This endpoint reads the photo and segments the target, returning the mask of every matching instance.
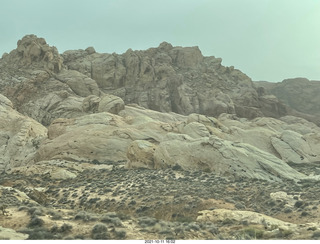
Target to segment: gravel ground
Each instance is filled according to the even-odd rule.
[[[130,232],[123,221],[132,221],[141,236],[130,236],[147,240],[149,234],[157,234],[160,239],[170,238],[175,239],[257,239],[250,231],[238,232],[231,228],[232,223],[201,223],[195,222],[199,211],[203,210],[220,208],[255,211],[293,223],[319,222],[320,216],[318,212],[320,202],[318,198],[320,194],[320,182],[297,182],[287,181],[272,183],[266,181],[245,179],[232,179],[206,172],[191,172],[171,169],[161,170],[127,170],[120,166],[116,166],[111,170],[86,170],[73,179],[61,181],[53,181],[40,176],[27,177],[22,175],[1,175],[0,185],[9,186],[25,193],[39,204],[35,207],[43,207],[46,212],[60,209],[62,219],[64,211],[73,211],[73,221],[83,220],[102,223],[113,230],[109,235],[105,235],[105,239],[128,239]],[[7,189],[1,191],[0,204],[5,204],[10,207],[31,208],[34,204],[18,201],[12,191]],[[294,197],[294,206],[288,206],[286,201],[272,199],[269,193],[273,193],[283,191]],[[279,238],[288,239],[293,238],[292,233],[286,234],[268,237],[268,239]],[[95,233],[90,235],[77,237],[96,239],[104,235]],[[312,165],[304,168],[300,165],[296,167],[301,171],[312,171]],[[56,235],[53,239],[65,238],[60,232],[60,236]],[[312,233],[305,238],[312,238]],[[100,226],[97,230],[105,228]],[[318,231],[314,227],[313,231]]]

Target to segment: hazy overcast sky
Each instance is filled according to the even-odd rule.
[[[150,47],[156,47],[163,41],[169,42],[175,46],[198,46],[205,56],[222,57],[224,66],[234,66],[244,72],[254,80],[280,81],[286,78],[305,77],[309,79],[320,80],[320,0],[1,0],[0,31],[0,55],[5,52],[9,52],[16,47],[17,41],[27,34],[35,34],[39,37],[44,37],[49,44],[57,47],[60,53],[72,49],[83,49],[93,45],[98,52],[117,53],[123,53],[129,48],[136,50],[146,49]]]

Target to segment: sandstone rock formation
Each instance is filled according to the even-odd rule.
[[[0,173],[4,170],[8,170],[11,168],[23,165],[27,165],[29,163],[39,147],[42,140],[47,137],[47,130],[44,126],[30,118],[22,115],[17,112],[12,108],[12,104],[7,98],[0,94],[0,114],[1,112],[0,122]]]
[[[29,116],[47,126],[55,119],[61,117],[72,118],[86,114],[88,110],[87,105],[82,106],[83,99],[93,95],[100,97],[114,95],[120,97],[126,104],[135,103],[143,107],[163,112],[174,112],[186,115],[194,113],[217,116],[223,113],[235,114],[239,117],[252,118],[266,116],[278,118],[288,114],[290,109],[284,105],[275,97],[263,93],[262,89],[256,88],[250,78],[237,69],[221,66],[221,59],[213,57],[203,57],[198,47],[174,47],[168,43],[161,43],[159,47],[149,49],[145,51],[134,51],[130,49],[122,55],[97,53],[92,49],[67,51],[60,56],[55,47],[50,47],[43,38],[38,38],[34,35],[29,35],[20,40],[16,49],[2,58],[0,64],[1,93],[10,99],[19,112]],[[124,105],[118,105],[121,110]]]
[[[145,51],[134,51],[130,49],[122,55],[114,54],[101,54],[94,52],[88,52],[84,50],[67,51],[63,53],[64,63],[69,70],[76,70],[88,76],[96,81],[99,87],[103,92],[119,96],[127,103],[136,103],[141,106],[163,112],[174,112],[186,115],[196,113],[217,116],[222,113],[235,113],[240,117],[252,118],[264,115],[278,117],[286,114],[286,108],[276,99],[271,99],[265,96],[260,97],[253,85],[252,80],[240,71],[230,67],[221,66],[221,59],[213,57],[203,57],[198,47],[174,47],[168,43],[164,42],[157,48],[151,48]]]
[[[245,177],[269,180],[280,180],[284,178],[298,180],[307,177],[291,168],[285,163],[306,163],[320,161],[319,142],[319,127],[302,119],[287,116],[280,120],[259,117],[250,121],[241,117],[253,118],[265,114],[276,117],[286,114],[286,108],[274,97],[255,89],[250,79],[238,70],[221,66],[221,59],[203,56],[197,47],[184,48],[174,47],[167,43],[163,43],[157,48],[152,48],[145,51],[135,51],[129,50],[123,55],[111,54],[100,54],[91,49],[65,52],[61,58],[56,49],[48,46],[43,39],[30,35],[18,42],[18,48],[3,58],[0,63],[2,67],[7,67],[12,60],[17,60],[22,78],[13,79],[9,86],[6,82],[15,66],[1,73],[2,92],[12,99],[13,104],[7,97],[1,96],[1,107],[6,116],[2,118],[4,124],[17,120],[26,122],[22,124],[23,129],[28,124],[27,136],[19,148],[7,145],[21,141],[21,129],[17,133],[5,134],[2,149],[3,161],[1,170],[7,170],[19,166],[43,163],[53,170],[48,171],[52,178],[62,178],[75,177],[73,168],[69,173],[70,166],[59,171],[59,163],[51,164],[47,162],[63,162],[113,164],[123,164],[128,161],[127,168],[135,168],[143,167],[152,169],[179,166],[187,170],[205,170],[235,177]],[[37,120],[48,127],[48,133],[45,127],[21,115],[14,110],[13,105],[19,111]],[[133,101],[140,105],[125,105]],[[158,112],[146,109],[140,106],[162,111]],[[211,115],[221,115],[218,119]],[[50,69],[52,65],[57,68]],[[185,116],[177,114],[190,114]]]

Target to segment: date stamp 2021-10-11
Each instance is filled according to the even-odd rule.
[[[175,244],[175,240],[145,240],[144,244],[145,243],[146,244]]]

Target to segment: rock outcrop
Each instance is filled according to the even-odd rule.
[[[29,125],[21,140],[21,131],[3,135],[8,140],[2,142],[3,165],[2,169],[9,173],[19,166],[19,171],[29,172],[32,168],[23,170],[24,165],[30,166],[36,164],[38,169],[43,163],[47,169],[42,171],[43,174],[49,174],[51,178],[63,178],[76,177],[76,171],[82,171],[84,167],[76,168],[71,166],[71,162],[78,164],[89,163],[93,164],[118,165],[124,165],[128,168],[137,168],[160,169],[178,166],[185,170],[201,170],[235,178],[252,178],[273,181],[288,179],[297,181],[308,177],[293,169],[285,163],[308,163],[318,161],[320,157],[319,144],[320,132],[318,127],[314,125],[312,130],[309,126],[310,122],[305,121],[308,132],[301,124],[302,120],[297,120],[301,123],[295,125],[292,118],[283,119],[291,121],[291,125],[279,120],[268,118],[260,118],[250,121],[223,114],[218,119],[197,114],[186,116],[172,113],[168,114],[127,105],[118,115],[106,112],[98,112],[85,115],[75,118],[60,118],[53,121],[47,129],[40,124],[17,113],[11,106],[11,102],[7,98],[2,97],[2,109],[15,128],[19,128],[13,121],[25,121],[21,126]],[[24,141],[19,147],[13,143]],[[2,124],[9,124],[8,120],[3,120]]]
[[[305,78],[296,78],[292,79],[286,79],[281,82],[277,83],[265,82],[254,82],[254,83],[258,90],[266,94],[269,94],[274,96],[289,107],[295,110],[290,112],[291,115],[302,117],[319,125],[320,125],[320,106],[319,108],[320,101],[319,97],[320,89],[320,81],[311,81]]]
[[[56,49],[48,45],[44,40],[33,35],[28,35],[18,42],[18,47],[0,60],[1,91],[6,96],[1,96],[2,126],[2,159],[1,170],[13,173],[13,168],[28,165],[34,170],[30,165],[45,165],[51,170],[45,171],[53,178],[71,178],[84,168],[72,168],[70,162],[78,164],[92,163],[96,165],[125,165],[129,168],[144,168],[155,169],[178,166],[186,170],[203,170],[238,178],[245,177],[278,181],[285,178],[293,180],[304,179],[306,176],[292,169],[287,163],[310,163],[320,161],[319,140],[320,131],[318,126],[305,120],[291,116],[286,116],[287,108],[275,96],[266,94],[261,88],[256,89],[249,77],[232,67],[221,66],[221,59],[213,57],[203,57],[198,47],[174,47],[166,42],[155,48],[151,48],[145,51],[128,51],[122,55],[96,53],[93,48],[66,52],[60,56]],[[59,170],[60,162],[66,162],[66,166]],[[265,115],[281,119],[261,117]]]
[[[12,229],[6,228],[2,228],[4,227],[0,226],[0,240],[26,240],[28,237],[28,235],[26,234],[19,233]]]
[[[121,98],[125,104],[135,103],[143,107],[163,112],[173,112],[185,115],[193,113],[202,114],[210,116],[218,116],[223,113],[235,114],[239,117],[252,118],[264,116],[279,118],[290,113],[290,109],[279,101],[276,97],[265,94],[262,88],[256,88],[250,78],[238,70],[231,67],[223,67],[221,58],[209,57],[204,57],[198,47],[174,47],[170,44],[165,42],[160,44],[158,48],[151,48],[145,51],[134,51],[130,49],[122,55],[114,54],[99,54],[92,49],[67,51],[60,56],[55,47],[50,47],[43,38],[38,38],[34,35],[28,35],[18,42],[17,49],[5,55],[0,61],[0,92],[11,100],[18,111],[30,117],[47,126],[55,119],[61,117],[71,118],[85,115],[88,111],[86,105],[82,106],[83,99],[93,95],[99,97],[114,95]],[[119,104],[120,111],[124,105]]]
[[[12,104],[7,98],[0,94],[0,165],[0,172],[11,169],[11,168],[23,165],[28,165],[32,160],[32,158],[36,152],[43,139],[47,138],[47,130],[44,126],[32,119],[28,117],[22,115],[17,112],[12,108]]]
[[[134,51],[130,49],[122,55],[114,54],[101,54],[83,50],[67,51],[62,54],[65,66],[71,70],[76,70],[95,80],[102,91],[106,93],[113,94],[122,98],[125,103],[136,103],[143,107],[163,112],[174,112],[186,115],[196,113],[212,116],[217,116],[223,113],[235,113],[240,117],[252,118],[264,115],[278,117],[286,115],[286,108],[276,99],[264,96],[260,97],[253,85],[251,79],[240,71],[231,67],[224,67],[221,63],[222,59],[213,57],[203,57],[198,47],[175,47],[165,42],[156,48],[151,48],[145,51]]]
[[[237,222],[241,222],[245,221],[249,224],[257,224],[265,226],[266,229],[271,229],[275,227],[286,230],[295,230],[297,227],[297,225],[279,220],[266,215],[250,211],[239,211],[224,209],[218,209],[216,210],[204,210],[199,212],[199,217],[196,219],[201,222],[208,222],[210,221],[215,222],[222,221],[226,219]]]

